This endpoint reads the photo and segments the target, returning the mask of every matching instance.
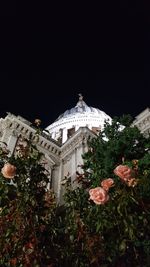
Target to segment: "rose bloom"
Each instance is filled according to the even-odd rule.
[[[14,177],[16,173],[16,167],[15,166],[10,164],[11,163],[6,163],[2,169],[1,170],[2,173],[5,178],[9,178],[10,179]]]
[[[108,179],[103,180],[101,183],[102,188],[106,190],[107,191],[108,191],[110,187],[114,186],[114,180],[112,178],[108,178]]]
[[[41,122],[41,120],[39,119],[35,119],[34,124],[35,122],[36,126],[40,126]]]
[[[127,181],[127,185],[130,187],[135,187],[136,186],[138,182],[137,179],[133,178],[131,178],[131,179]]]
[[[121,165],[117,166],[114,170],[114,173],[118,176],[124,181],[127,181],[132,178],[132,171],[133,173],[132,169],[131,169],[126,165]]]
[[[135,165],[138,165],[138,160],[134,159],[133,161],[132,159],[132,163]]]
[[[90,198],[88,199],[93,200],[94,203],[99,205],[101,204],[105,204],[109,199],[109,195],[108,195],[106,190],[105,190],[101,187],[97,187],[93,189],[91,189],[89,190]]]

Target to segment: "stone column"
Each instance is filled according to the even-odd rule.
[[[10,154],[13,154],[16,144],[18,138],[17,133],[13,130],[14,131],[10,131],[10,136],[8,140],[8,144],[7,142],[8,145],[8,148],[10,152]]]
[[[62,133],[62,143],[65,143],[67,139],[67,129],[65,128],[63,128]]]
[[[75,125],[75,131],[76,131],[80,128],[79,125]]]
[[[57,199],[59,203],[61,199],[60,200],[61,196],[61,191],[62,185],[61,185],[63,174],[63,163],[62,160],[59,167],[59,171],[57,179],[58,179],[57,184]]]

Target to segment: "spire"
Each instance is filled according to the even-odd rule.
[[[83,97],[81,93],[78,94],[79,97],[79,101],[82,101],[83,99]]]
[[[87,107],[87,105],[83,100],[83,96],[80,92],[78,95],[79,96],[79,100],[76,105],[76,107],[81,108],[84,110],[85,107]]]

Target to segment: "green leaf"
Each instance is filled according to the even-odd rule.
[[[127,240],[123,239],[120,244],[119,246],[119,250],[124,253],[126,249],[126,241]]]

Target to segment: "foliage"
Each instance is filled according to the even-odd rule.
[[[24,140],[14,155],[10,155],[4,144],[1,146],[0,153],[0,246],[0,266],[5,267],[15,266],[20,267],[99,267],[148,267],[150,260],[150,188],[150,138],[145,139],[136,127],[130,127],[131,119],[128,115],[121,118],[114,118],[111,126],[106,122],[104,129],[97,138],[92,139],[89,143],[89,149],[87,153],[83,155],[84,165],[80,166],[74,182],[76,186],[72,186],[72,182],[67,176],[64,181],[66,192],[64,196],[64,204],[60,207],[56,202],[54,193],[48,189],[49,178],[42,158],[43,156],[32,143],[32,139]],[[36,120],[38,127],[41,121]]]
[[[55,198],[53,192],[47,188],[49,181],[47,172],[42,161],[42,154],[32,144],[31,139],[27,140],[23,140],[23,146],[21,143],[16,154],[10,156],[9,152],[3,144],[0,150],[0,166],[1,170],[0,179],[0,256],[0,266],[6,267],[13,266],[23,267],[54,266],[53,264],[57,261],[57,256],[55,253],[55,239],[57,227],[55,229],[56,213],[56,207]]]
[[[130,127],[131,122],[130,117],[114,118],[111,126],[106,122],[104,129],[100,134],[98,138],[93,139],[89,144],[89,151],[83,156],[84,162],[81,173],[77,172],[77,179],[79,186],[74,190],[67,184],[66,189],[67,191],[65,196],[67,211],[66,227],[71,238],[70,254],[76,257],[72,266],[81,266],[124,267],[128,266],[137,267],[148,267],[150,260],[150,180],[150,155],[149,151],[150,145],[150,139],[143,136],[136,127]],[[94,194],[98,194],[102,185],[107,178],[111,178],[114,182],[114,185],[110,187],[107,193],[109,200],[105,199],[104,203],[101,202],[102,199],[96,196],[96,202],[93,202]],[[128,169],[129,176],[128,180],[118,175],[116,170],[117,166]],[[120,123],[125,123],[123,127]]]

